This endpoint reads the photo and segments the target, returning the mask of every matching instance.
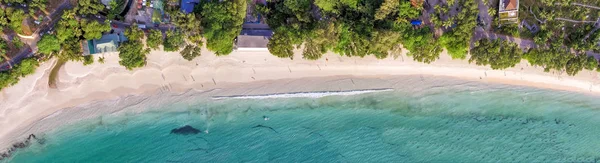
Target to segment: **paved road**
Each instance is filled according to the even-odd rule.
[[[32,51],[31,53],[31,48],[27,47],[27,48],[21,50],[21,52],[19,52],[19,55],[17,55],[10,60],[1,64],[0,65],[0,71],[6,71],[11,69],[13,64],[20,63],[23,59],[34,56],[33,55]]]
[[[510,41],[516,43],[523,49],[525,49],[529,47],[535,47],[537,46],[533,40],[526,39],[522,39],[517,37],[510,36],[494,33],[490,31],[486,31],[480,27],[476,27],[474,35],[473,38],[474,42],[475,40],[479,40],[483,38],[496,39],[500,39]]]
[[[562,18],[558,17],[560,18],[556,18],[556,20],[566,21],[574,23],[596,23],[596,21],[582,21],[574,20],[566,18]]]
[[[570,4],[574,5],[578,5],[579,6],[591,8],[600,10],[600,7],[594,6],[583,4],[578,3],[574,2]]]
[[[481,0],[477,1],[479,12],[479,16],[481,21],[485,22],[485,27],[483,27],[487,30],[489,30],[491,27],[492,22],[493,18],[489,16],[488,11],[488,6],[483,3],[484,0]]]
[[[16,56],[14,56],[9,60],[1,64],[0,65],[0,71],[6,71],[12,68],[14,64],[20,63],[23,59],[27,58],[32,57],[35,52],[37,52],[37,43],[41,38],[39,33],[44,33],[48,31],[60,20],[60,16],[63,10],[67,9],[72,7],[68,0],[66,0],[54,11],[56,12],[51,13],[49,17],[43,19],[50,19],[50,21],[44,21],[46,22],[39,27],[33,34],[33,38],[22,38],[22,41],[28,44],[29,47],[21,50]],[[58,19],[51,19],[56,18]]]
[[[123,30],[130,27],[132,25],[131,23],[127,23],[119,21],[112,21],[111,25],[112,29],[119,29]],[[162,24],[157,27],[153,26],[147,26],[146,30],[147,29],[158,29],[164,32],[168,30],[176,28],[174,27],[176,26],[169,24]]]

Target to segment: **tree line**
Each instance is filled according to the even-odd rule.
[[[598,68],[597,59],[585,55],[585,51],[599,49],[595,44],[600,38],[600,32],[593,32],[593,27],[589,26],[555,41],[548,41],[562,31],[556,29],[557,24],[545,24],[533,40],[540,46],[523,51],[516,44],[502,40],[483,39],[475,42],[473,47],[469,46],[476,24],[476,17],[479,11],[476,1],[468,0],[451,0],[443,1],[433,6],[429,6],[422,0],[336,0],[270,0],[265,5],[257,3],[256,10],[266,18],[268,25],[275,31],[267,46],[270,52],[277,57],[294,59],[294,50],[302,49],[302,59],[315,60],[320,58],[329,51],[342,55],[363,57],[371,54],[377,58],[398,57],[404,49],[408,50],[407,54],[417,62],[431,63],[438,59],[442,51],[446,49],[453,59],[466,59],[478,65],[488,65],[493,69],[504,69],[513,67],[523,59],[528,60],[532,65],[544,67],[546,71],[563,71],[570,75],[574,75],[584,69],[593,70]],[[248,3],[244,0],[219,1],[212,0],[200,2],[191,13],[186,14],[170,6],[164,7],[172,19],[172,23],[177,28],[165,31],[149,29],[146,33],[133,25],[124,32],[129,39],[121,44],[118,50],[120,59],[119,63],[130,70],[146,65],[146,56],[150,50],[178,51],[185,60],[192,60],[200,55],[201,47],[206,43],[206,48],[218,55],[227,55],[233,51],[235,38],[240,34]],[[83,40],[98,39],[111,29],[109,23],[86,19],[85,17],[104,12],[115,17],[118,12],[118,1],[112,0],[109,9],[94,0],[79,1],[75,9],[65,11],[57,25],[55,34],[44,35],[38,43],[40,53],[53,56],[65,61],[83,61],[85,65],[92,63],[91,57],[83,57],[79,43]],[[18,30],[20,24],[14,23],[27,18],[19,14],[22,10],[9,8],[12,12],[0,11],[0,26]],[[418,20],[424,25],[411,25]],[[574,53],[564,47],[575,49]],[[426,9],[434,11],[429,13]]]
[[[600,32],[591,32],[594,26],[588,25],[579,32],[569,35],[564,35],[566,39],[558,41],[550,41],[551,33],[544,38],[536,37],[536,41],[540,46],[523,51],[517,44],[502,40],[493,40],[485,39],[477,41],[472,48],[470,44],[479,10],[476,2],[469,0],[453,0],[443,1],[431,7],[434,12],[430,13],[424,10],[423,1],[415,0],[410,1],[392,0],[375,1],[361,0],[344,0],[340,1],[322,0],[273,0],[264,5],[258,7],[259,12],[266,16],[268,25],[274,29],[274,33],[268,45],[269,50],[273,55],[283,58],[294,58],[293,49],[303,48],[302,58],[314,60],[319,59],[324,53],[331,51],[341,55],[363,57],[367,55],[373,55],[378,58],[385,58],[389,56],[397,56],[401,50],[400,45],[409,51],[407,55],[419,62],[430,63],[438,59],[443,46],[454,59],[466,59],[470,53],[469,62],[479,65],[488,65],[493,69],[504,69],[513,67],[523,59],[527,59],[532,65],[544,67],[546,71],[554,70],[564,72],[570,75],[575,75],[583,69],[593,70],[598,68],[598,62],[594,57],[585,55],[586,51],[599,49],[597,43],[600,39]],[[430,24],[411,26],[411,20],[424,20],[429,17]],[[575,49],[574,53],[564,47]]]
[[[129,69],[143,66],[145,64],[136,64],[145,62],[145,54],[150,50],[158,50],[162,44],[163,51],[172,52],[179,51],[183,58],[190,61],[201,55],[201,48],[204,44],[203,40],[206,40],[206,49],[213,51],[217,55],[229,55],[233,50],[234,40],[240,33],[246,12],[246,0],[233,0],[231,1],[203,1],[195,7],[192,13],[185,14],[177,8],[166,8],[166,12],[170,14],[172,19],[172,23],[176,26],[176,29],[166,31],[164,34],[159,30],[149,30],[147,36],[146,42],[147,50],[143,49],[144,53],[134,53],[138,55],[120,55],[122,61],[128,60],[133,62],[122,62],[121,64]],[[129,47],[119,48],[119,52],[126,52],[130,51]],[[138,44],[142,44],[141,40]],[[144,57],[139,56],[144,54]]]
[[[416,61],[430,63],[438,59],[443,47],[448,49],[453,58],[463,59],[468,52],[470,39],[475,26],[475,21],[478,10],[475,2],[467,0],[455,0],[443,2],[434,7],[439,10],[431,14],[424,15],[424,1],[416,0],[411,1],[395,0],[374,1],[364,0],[346,0],[342,1],[320,0],[313,1],[307,0],[273,0],[264,5],[259,6],[258,10],[265,16],[270,27],[274,29],[274,34],[269,43],[268,48],[273,55],[285,58],[293,58],[293,50],[303,45],[302,58],[316,60],[329,50],[342,55],[363,57],[367,55],[373,55],[378,58],[385,58],[389,56],[398,56],[401,51],[401,45],[409,51],[408,55],[413,57]],[[423,19],[425,17],[430,17],[433,30],[428,24],[419,26],[411,26],[411,21]],[[443,35],[437,37],[434,32],[435,28],[444,25]],[[450,14],[449,9],[460,10],[455,14]]]

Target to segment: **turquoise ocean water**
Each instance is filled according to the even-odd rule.
[[[509,86],[486,87],[480,86],[450,86],[407,91],[399,90],[348,96],[331,96],[319,98],[253,99],[200,100],[192,105],[176,104],[161,106],[157,109],[139,114],[108,115],[62,127],[44,135],[46,142],[18,151],[8,162],[228,162],[596,162],[600,161],[600,101],[598,97],[574,93]],[[172,134],[170,130],[189,125],[202,131],[202,133],[185,135]],[[175,113],[172,108],[181,108]]]

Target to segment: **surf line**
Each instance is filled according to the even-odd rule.
[[[358,90],[336,91],[325,91],[305,92],[301,92],[281,93],[269,94],[247,95],[243,95],[221,96],[214,96],[211,98],[215,100],[228,99],[258,99],[281,98],[319,98],[329,96],[343,96],[356,95],[368,93],[384,92],[391,91],[395,90],[391,88],[382,88],[380,89],[368,89]]]

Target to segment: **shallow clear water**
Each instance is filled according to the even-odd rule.
[[[195,105],[184,105],[174,104],[140,114],[126,114],[118,116],[104,116],[67,126],[45,135],[44,145],[37,144],[16,153],[8,162],[443,162],[600,162],[600,103],[597,97],[565,92],[513,87],[496,87],[450,86],[428,88],[424,90],[397,91],[347,96],[332,96],[320,98],[200,100]],[[171,129],[189,125],[203,132],[195,135],[183,135],[171,134]],[[182,112],[168,112],[174,108],[184,108]]]

